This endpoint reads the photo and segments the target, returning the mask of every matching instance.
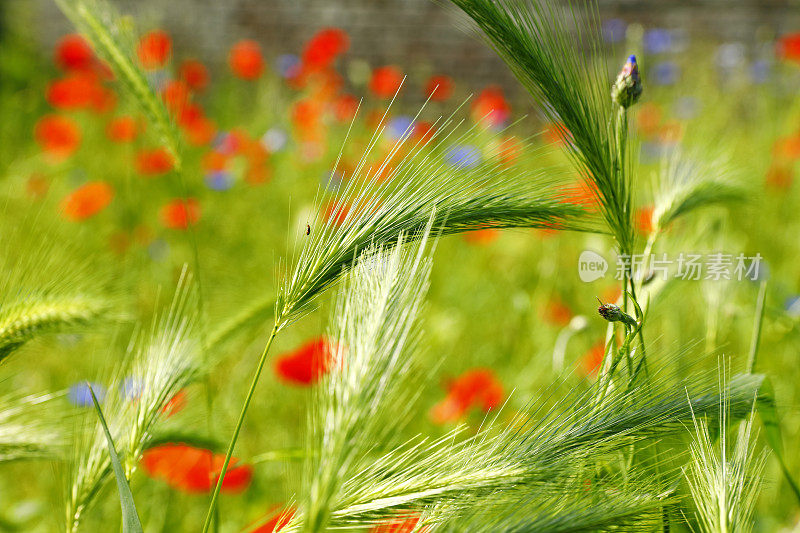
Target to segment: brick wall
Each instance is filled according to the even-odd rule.
[[[422,78],[428,70],[447,73],[475,88],[490,83],[499,83],[514,93],[518,91],[518,86],[506,68],[484,44],[469,30],[463,17],[444,3],[430,0],[113,0],[121,12],[134,14],[143,28],[159,26],[167,28],[174,36],[178,50],[191,50],[210,63],[222,61],[230,44],[239,38],[252,38],[259,41],[270,56],[299,51],[303,43],[320,27],[335,26],[345,29],[352,36],[349,57],[363,58],[372,65],[399,64],[413,77]],[[747,46],[777,33],[800,30],[800,0],[599,0],[600,13],[604,19],[617,18],[651,27],[684,28],[692,38],[742,42]],[[10,13],[26,13],[37,39],[48,46],[60,35],[69,30],[69,26],[50,0],[0,0],[8,3]]]

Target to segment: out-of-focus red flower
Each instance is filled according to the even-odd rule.
[[[667,144],[680,142],[684,134],[685,129],[683,124],[676,120],[669,120],[663,123],[658,131],[658,138],[661,143]]]
[[[599,370],[605,353],[605,344],[603,340],[600,340],[595,343],[583,356],[580,361],[580,368],[586,376],[595,376]]]
[[[382,66],[374,69],[369,82],[369,90],[377,97],[385,99],[389,99],[395,95],[399,89],[403,81],[403,76],[402,72],[398,67],[392,66]]]
[[[275,368],[277,375],[284,381],[298,385],[313,385],[327,372],[334,354],[334,348],[325,337],[320,337],[304,344],[292,352],[286,353],[277,358]]]
[[[255,529],[251,530],[251,533],[275,533],[281,530],[284,526],[288,524],[296,512],[294,506],[275,513],[270,513],[267,521]]]
[[[619,301],[622,294],[622,290],[620,286],[616,284],[607,287],[603,290],[600,296],[603,302],[615,303]]]
[[[50,114],[52,115],[46,115],[38,120],[34,129],[34,135],[37,142],[45,153],[57,160],[62,160],[67,158],[77,150],[81,142],[81,132],[75,121],[68,117]]]
[[[49,104],[58,109],[85,109],[90,107],[94,101],[98,100],[98,92],[103,89],[98,84],[96,76],[90,73],[73,73],[62,79],[55,80],[49,84],[46,93],[46,98]]]
[[[325,69],[329,67],[337,57],[347,51],[349,47],[349,38],[346,32],[337,28],[326,28],[319,31],[307,42],[302,55],[302,61],[304,66],[311,69]]]
[[[485,245],[493,242],[499,237],[499,230],[491,228],[481,230],[471,231],[464,234],[464,237],[467,242],[474,244]]]
[[[475,408],[484,412],[488,412],[500,406],[504,398],[503,387],[491,369],[479,368],[464,372],[464,373],[448,385],[448,393],[445,399],[433,407],[430,414],[434,423],[440,424],[457,421],[465,416],[469,410]]]
[[[348,122],[352,120],[357,111],[359,103],[357,98],[350,94],[341,94],[336,100],[333,105],[333,114],[337,121],[344,122]]]
[[[192,91],[199,92],[205,90],[209,83],[210,76],[208,70],[203,63],[194,59],[188,59],[183,61],[179,69],[179,77]]]
[[[324,217],[328,221],[332,221],[337,225],[343,224],[350,210],[350,206],[346,204],[342,204],[332,201],[326,204],[323,210]]]
[[[294,126],[300,139],[306,141],[318,140],[321,135],[321,120],[323,108],[319,101],[308,99],[305,99],[295,102],[291,109],[291,119]]]
[[[95,61],[95,57],[92,49],[89,43],[81,36],[77,34],[68,34],[60,39],[55,48],[55,63],[61,69],[69,71],[85,71],[91,69]]]
[[[110,184],[103,181],[89,182],[79,187],[66,196],[61,203],[61,211],[64,218],[74,221],[81,221],[90,218],[105,209],[111,202],[114,196],[114,191]]]
[[[794,136],[783,137],[775,141],[772,151],[774,157],[786,160],[794,160],[800,158],[800,135],[792,135]]]
[[[493,85],[486,88],[480,93],[472,103],[471,108],[471,114],[474,121],[493,127],[501,126],[509,119],[511,110],[502,89],[498,86]]]
[[[780,38],[779,39],[776,45],[776,53],[779,58],[793,61],[800,62],[800,32],[785,35]]]
[[[384,521],[374,526],[370,529],[370,533],[411,533],[416,527],[420,520],[420,516],[417,514],[411,514],[403,516],[399,516],[396,518]]]
[[[173,158],[165,148],[157,148],[153,149],[144,149],[137,153],[136,158],[136,168],[139,173],[145,176],[156,176],[164,174],[168,172],[173,168],[174,164]]]
[[[551,298],[545,306],[543,313],[543,318],[549,323],[561,327],[568,325],[573,316],[572,310],[562,301],[557,298]]]
[[[206,153],[201,160],[201,167],[207,172],[214,172],[223,170],[227,167],[228,159],[226,155],[214,150],[213,150]]]
[[[112,141],[118,143],[126,143],[134,141],[140,132],[142,124],[134,118],[130,116],[121,116],[112,119],[108,124],[106,130],[107,137]]]
[[[549,123],[545,125],[544,133],[544,137],[547,142],[554,145],[564,145],[572,142],[571,133],[560,123]]]
[[[216,134],[217,128],[214,121],[205,117],[201,117],[186,128],[186,132],[187,138],[192,145],[199,146],[208,145],[214,138]]]
[[[161,412],[165,414],[166,417],[171,417],[184,409],[187,403],[187,395],[185,390],[180,390],[162,407]]]
[[[425,96],[434,101],[444,102],[452,96],[454,85],[452,78],[445,75],[433,75],[427,82],[425,86]]]
[[[637,210],[636,215],[636,225],[638,229],[642,234],[647,235],[653,231],[653,214],[654,210],[653,206],[645,206]]]
[[[163,87],[161,94],[163,100],[168,110],[178,113],[188,105],[190,97],[190,90],[188,85],[184,82],[180,80],[171,80]]]
[[[640,108],[636,116],[636,122],[638,131],[645,137],[651,137],[657,133],[662,120],[663,111],[660,105],[653,102],[646,102],[640,106]]]
[[[255,80],[261,75],[264,69],[264,61],[260,46],[256,41],[250,40],[242,40],[237,43],[231,48],[228,59],[229,65],[234,75],[244,80]]]
[[[216,485],[225,458],[225,454],[215,454],[209,450],[178,443],[171,443],[151,448],[144,452],[141,462],[144,471],[151,477],[165,481],[171,487],[190,493],[207,493]],[[248,487],[252,479],[253,469],[250,465],[236,466],[238,458],[232,458],[222,483],[221,491],[229,493],[239,493]]]
[[[508,167],[514,164],[521,154],[523,150],[523,143],[515,136],[509,135],[502,140],[497,150],[497,156],[500,162],[503,166]]]
[[[592,182],[588,180],[583,180],[570,186],[564,187],[561,192],[561,202],[582,207],[590,211],[596,211],[599,207],[599,202],[596,185]]]
[[[165,65],[171,55],[172,41],[168,34],[161,30],[154,30],[141,37],[137,47],[137,56],[142,67],[148,70],[154,70],[160,68]]]
[[[422,147],[432,140],[436,132],[435,128],[432,123],[425,121],[417,121],[414,123],[413,136],[414,140],[420,143]]]
[[[160,214],[162,224],[166,227],[171,229],[186,230],[189,226],[197,223],[200,218],[200,205],[196,198],[188,198],[184,200],[180,199],[174,199],[162,207]]]
[[[766,185],[772,188],[782,190],[788,190],[791,186],[793,182],[793,175],[792,168],[790,165],[775,163],[774,161],[766,173]]]

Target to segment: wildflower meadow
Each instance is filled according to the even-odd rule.
[[[800,157],[800,33],[762,30],[748,47],[610,17],[601,4],[555,0],[448,0],[439,7],[459,16],[473,41],[491,49],[517,81],[481,84],[414,63],[370,64],[345,29],[307,20],[313,35],[299,49],[266,47],[255,33],[232,36],[218,59],[181,45],[168,28],[108,0],[52,0],[71,29],[45,49],[22,22],[26,5],[2,12],[0,46],[0,530],[42,532],[504,532],[800,532],[800,274],[800,192],[793,182]]]

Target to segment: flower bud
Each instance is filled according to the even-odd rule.
[[[603,304],[602,302],[598,309],[599,314],[606,320],[612,322],[620,321],[631,327],[636,327],[637,325],[635,319],[621,310],[617,305],[609,303]]]
[[[613,101],[623,108],[627,108],[634,104],[638,100],[642,93],[643,89],[635,55],[631,55],[620,72],[612,88],[611,95]]]

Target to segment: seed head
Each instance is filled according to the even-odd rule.
[[[634,104],[638,100],[642,93],[643,89],[635,55],[630,55],[627,61],[620,72],[612,88],[611,94],[612,100],[623,108],[627,108]]]
[[[599,314],[606,320],[610,322],[615,322],[620,321],[631,327],[637,326],[635,319],[621,310],[617,305],[609,303],[602,303],[601,300],[598,309]]]

